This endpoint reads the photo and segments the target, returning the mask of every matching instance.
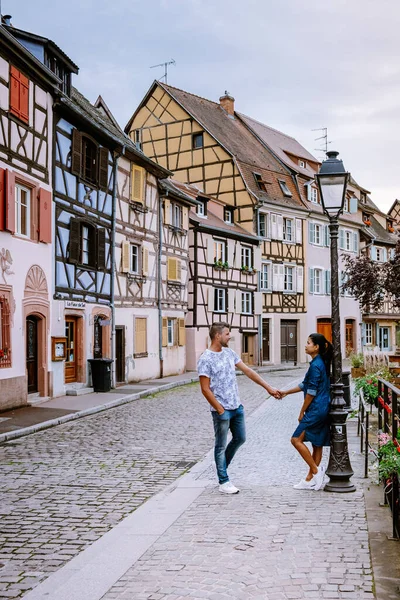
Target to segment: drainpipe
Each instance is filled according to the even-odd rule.
[[[161,272],[162,254],[162,198],[160,194],[159,199],[158,231],[159,240],[158,251],[158,271],[157,292],[158,318],[159,340],[159,351],[160,373],[160,379],[164,378],[163,377],[163,358],[162,335],[162,276]],[[167,191],[163,197],[168,197],[168,189]]]
[[[258,319],[258,344],[259,348],[258,355],[258,360],[259,366],[262,366],[262,312]],[[256,215],[256,233],[258,237],[260,230],[260,212],[259,205],[256,205],[255,209]],[[258,276],[258,291],[260,291],[261,264]],[[261,246],[261,261],[262,259],[262,244]]]
[[[196,225],[193,230],[194,234],[194,263],[193,267],[194,271],[193,284],[193,328],[197,326],[197,297],[198,275],[198,230]]]
[[[111,358],[113,362],[111,364],[111,383],[112,387],[115,387],[116,374],[115,373],[115,293],[115,278],[116,274],[115,259],[115,247],[116,225],[116,206],[117,184],[117,169],[118,155],[115,151],[114,155],[113,168],[113,181],[112,204],[112,218],[111,241],[111,280],[110,284],[111,306]],[[125,149],[123,146],[122,152],[123,154]]]

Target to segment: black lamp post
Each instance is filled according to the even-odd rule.
[[[333,354],[330,414],[331,428],[331,448],[328,468],[326,472],[330,479],[324,489],[333,492],[352,492],[356,489],[350,480],[353,473],[350,462],[348,451],[346,422],[347,414],[345,407],[344,392],[342,380],[342,363],[340,325],[339,294],[338,245],[339,217],[343,210],[349,173],[345,171],[343,163],[338,157],[338,152],[328,151],[326,160],[322,162],[320,170],[316,176],[320,192],[323,210],[328,217],[331,242],[330,250],[331,270],[331,313]]]

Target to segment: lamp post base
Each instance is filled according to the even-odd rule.
[[[342,481],[338,479],[339,480],[335,480],[332,476],[330,480],[324,487],[324,491],[328,492],[345,493],[355,492],[356,488],[352,482],[347,480]]]

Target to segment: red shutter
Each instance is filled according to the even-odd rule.
[[[5,205],[6,203],[5,218],[5,223],[6,229],[12,233],[15,233],[16,226],[15,203],[15,173],[9,170],[6,170],[6,176],[5,178],[6,184]]]
[[[39,194],[39,241],[47,243],[52,243],[52,196],[50,192],[40,187]]]
[[[0,169],[0,231],[4,231],[5,227],[5,204],[6,206],[5,199],[5,170],[1,168]]]
[[[28,123],[29,123],[29,81],[27,77],[20,73],[20,118]]]
[[[10,111],[19,117],[20,115],[20,84],[19,77],[20,73],[15,67],[11,66],[10,71]]]

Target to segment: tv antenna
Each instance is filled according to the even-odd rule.
[[[164,67],[164,74],[160,81],[163,79],[165,80],[165,83],[167,83],[168,70],[168,66],[171,65],[176,65],[176,63],[174,59],[170,59],[172,60],[166,62],[151,66],[150,68]]]
[[[318,148],[314,149],[317,151],[326,153],[328,150],[328,145],[332,143],[332,141],[328,141],[328,131],[327,127],[323,127],[325,128],[312,129],[312,131],[322,131],[323,135],[315,139],[315,141],[323,140],[322,145],[323,143],[323,147]]]

